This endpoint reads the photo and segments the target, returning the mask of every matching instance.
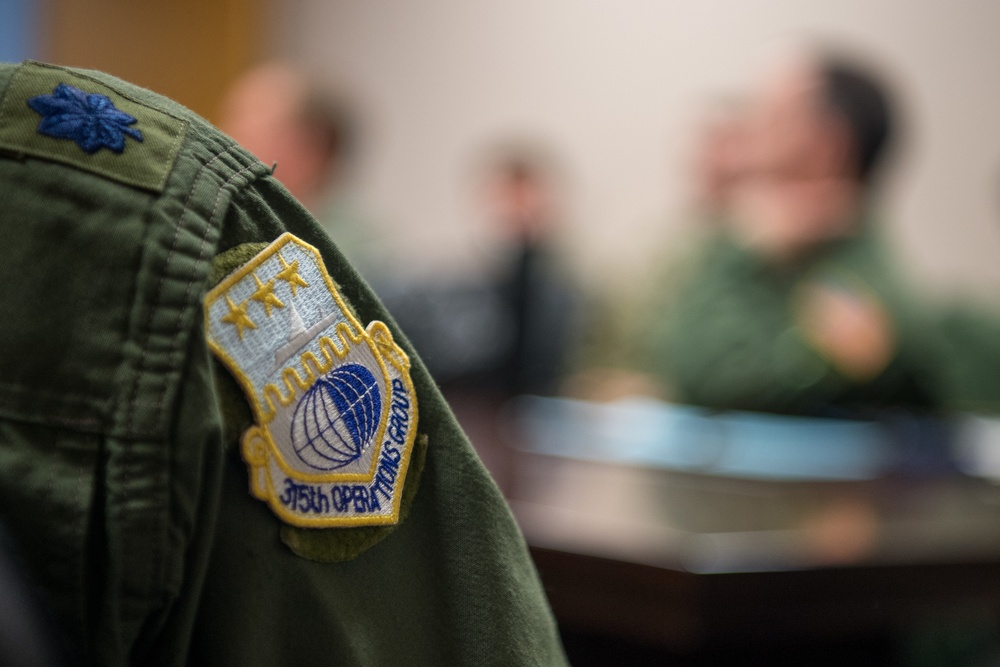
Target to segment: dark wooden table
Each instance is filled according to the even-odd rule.
[[[872,637],[901,637],[925,627],[960,626],[1000,618],[1000,485],[953,471],[889,473],[868,479],[806,481],[749,479],[575,457],[566,452],[538,454],[547,448],[526,446],[514,455],[506,494],[525,535],[562,630],[656,647],[682,656],[721,646],[842,645]]]

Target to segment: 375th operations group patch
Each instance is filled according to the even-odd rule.
[[[237,378],[251,403],[255,424],[242,435],[241,451],[250,473],[251,494],[267,502],[281,520],[298,527],[327,527],[395,524],[398,520],[402,489],[416,434],[417,402],[409,374],[410,360],[394,342],[386,324],[375,320],[363,328],[342,300],[316,249],[287,232],[211,290],[205,298],[206,332],[210,348]]]

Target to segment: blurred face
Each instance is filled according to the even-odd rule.
[[[329,168],[327,155],[318,148],[322,143],[315,130],[302,120],[300,111],[306,95],[305,82],[295,71],[280,65],[270,65],[250,72],[236,83],[225,98],[219,127],[267,165],[277,163],[276,178],[282,182],[295,197],[308,207],[315,205],[326,183]]]
[[[785,64],[759,85],[754,95],[746,134],[747,176],[738,194],[733,226],[743,243],[763,256],[783,262],[802,256],[818,244],[852,233],[855,220],[856,189],[850,134],[844,121],[827,108],[823,99],[820,75],[816,69],[803,62]]]
[[[490,187],[490,202],[497,223],[503,226],[504,233],[515,238],[533,238],[543,232],[545,227],[550,221],[551,193],[541,176],[530,174],[518,174],[502,171],[495,175]]]
[[[755,95],[748,128],[748,161],[751,169],[757,174],[777,178],[801,179],[843,176],[847,146],[845,129],[840,121],[824,108],[821,101],[821,80],[814,68],[804,62],[782,66],[760,85]]]

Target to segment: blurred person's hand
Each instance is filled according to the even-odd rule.
[[[875,297],[860,290],[855,291],[828,284],[813,283],[801,288],[797,311],[797,321],[806,339],[843,375],[859,382],[871,380],[885,369],[894,356],[896,344],[895,335],[891,321],[884,308]]]

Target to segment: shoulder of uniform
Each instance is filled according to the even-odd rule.
[[[0,151],[8,155],[33,157],[74,167],[128,185],[155,192],[162,192],[183,145],[189,140],[205,144],[215,156],[225,152],[239,155],[237,162],[247,165],[258,161],[195,113],[163,96],[100,71],[72,68],[32,61],[17,65],[3,65],[0,69]]]

